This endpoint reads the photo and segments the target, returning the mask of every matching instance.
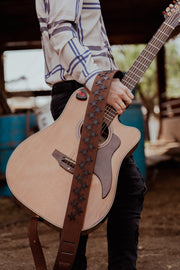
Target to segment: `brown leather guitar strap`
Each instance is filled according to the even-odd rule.
[[[69,270],[72,268],[78,246],[80,235],[82,230],[91,183],[93,173],[95,164],[97,151],[102,125],[108,91],[114,76],[117,71],[108,71],[106,72],[100,72],[96,77],[89,99],[85,116],[77,158],[76,163],[67,209],[62,232],[59,249],[54,267],[54,270]]]
[[[95,164],[98,145],[101,133],[104,113],[108,91],[110,87],[113,78],[116,77],[120,78],[122,72],[118,71],[102,71],[96,77],[90,95],[84,120],[75,168],[67,208],[62,231],[58,253],[53,270],[69,270],[72,268],[79,242],[79,240],[83,226],[91,183],[93,173]],[[39,251],[39,253],[43,263],[43,259]],[[43,268],[38,268],[36,269],[40,270]]]
[[[28,229],[28,233],[30,245],[32,252],[33,257],[36,269],[37,270],[47,270],[47,268],[43,252],[40,241],[39,240],[37,228],[38,222],[40,220],[39,217],[32,217],[30,220]]]

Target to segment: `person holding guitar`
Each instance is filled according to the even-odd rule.
[[[100,71],[109,70],[118,70],[117,66],[114,61],[102,17],[100,4],[99,0],[55,0],[51,1],[47,0],[36,0],[36,9],[41,31],[45,62],[45,80],[52,88],[52,95],[51,110],[54,120],[58,118],[63,110],[72,93],[82,86],[86,87],[90,92],[96,76]],[[107,228],[108,252],[108,270],[136,270],[138,236],[139,220],[143,205],[143,201],[146,188],[145,183],[141,174],[136,165],[132,156],[123,159],[119,175],[119,179],[115,199],[112,207],[108,215]],[[117,78],[112,80],[107,99],[107,103],[113,107],[120,116],[132,102],[133,95],[129,89],[122,84],[120,80]],[[82,270],[87,269],[87,263],[85,254],[88,235],[83,235],[80,239],[79,245],[75,261],[73,267],[74,270]],[[86,92],[81,92],[79,98],[85,98]]]

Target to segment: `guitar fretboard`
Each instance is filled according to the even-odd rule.
[[[139,56],[128,71],[124,76],[121,81],[122,83],[132,91],[140,80],[147,69],[150,65],[157,54],[162,47],[163,46],[175,27],[173,24],[173,15],[172,17],[168,17],[163,23],[143,50]],[[104,117],[104,122],[108,127],[117,114],[116,110],[111,106],[110,105],[106,105],[106,107]]]

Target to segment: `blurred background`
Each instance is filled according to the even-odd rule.
[[[135,99],[132,104],[119,119],[124,124],[137,127],[141,132],[141,139],[137,149],[133,154],[137,164],[144,177],[148,187],[141,224],[138,266],[140,270],[150,270],[154,269],[163,270],[167,269],[180,270],[180,264],[179,248],[180,242],[180,208],[179,204],[180,178],[180,67],[180,27],[177,21],[177,25],[143,76],[134,89]],[[7,185],[5,173],[8,160],[15,148],[24,140],[36,132],[50,125],[53,121],[50,111],[51,89],[44,81],[44,65],[43,52],[41,46],[39,26],[36,16],[34,3],[30,0],[0,0],[0,20],[1,24],[0,35],[0,225],[2,249],[0,256],[0,269],[33,269],[33,263],[27,239],[26,229],[29,216],[25,215],[23,210],[14,203],[11,193]],[[169,9],[170,0],[149,0],[145,2],[141,0],[110,0],[103,0],[101,3],[103,15],[113,54],[120,70],[126,74],[146,45],[164,21],[162,11],[166,10],[166,14],[173,14],[173,10],[177,4],[179,15],[180,1],[174,2],[173,6]],[[89,260],[88,269],[95,270],[104,270],[107,266],[107,249],[104,223],[101,228],[91,234],[87,253]],[[41,232],[46,252],[49,257],[49,268],[52,263],[57,248],[58,238],[57,233],[42,225]],[[23,256],[27,256],[26,262],[22,262]],[[51,241],[47,242],[50,236]]]

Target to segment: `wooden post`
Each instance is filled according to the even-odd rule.
[[[161,105],[166,99],[166,77],[165,60],[165,47],[163,46],[161,50],[159,52],[157,56],[157,75],[158,93],[159,108],[160,112],[159,116],[160,126],[159,133],[158,137],[160,137],[161,132],[162,128],[162,109]]]
[[[11,111],[9,105],[8,105],[5,93],[5,87],[4,72],[4,68],[3,55],[3,51],[1,47],[0,49],[0,114],[7,114],[11,113]]]

